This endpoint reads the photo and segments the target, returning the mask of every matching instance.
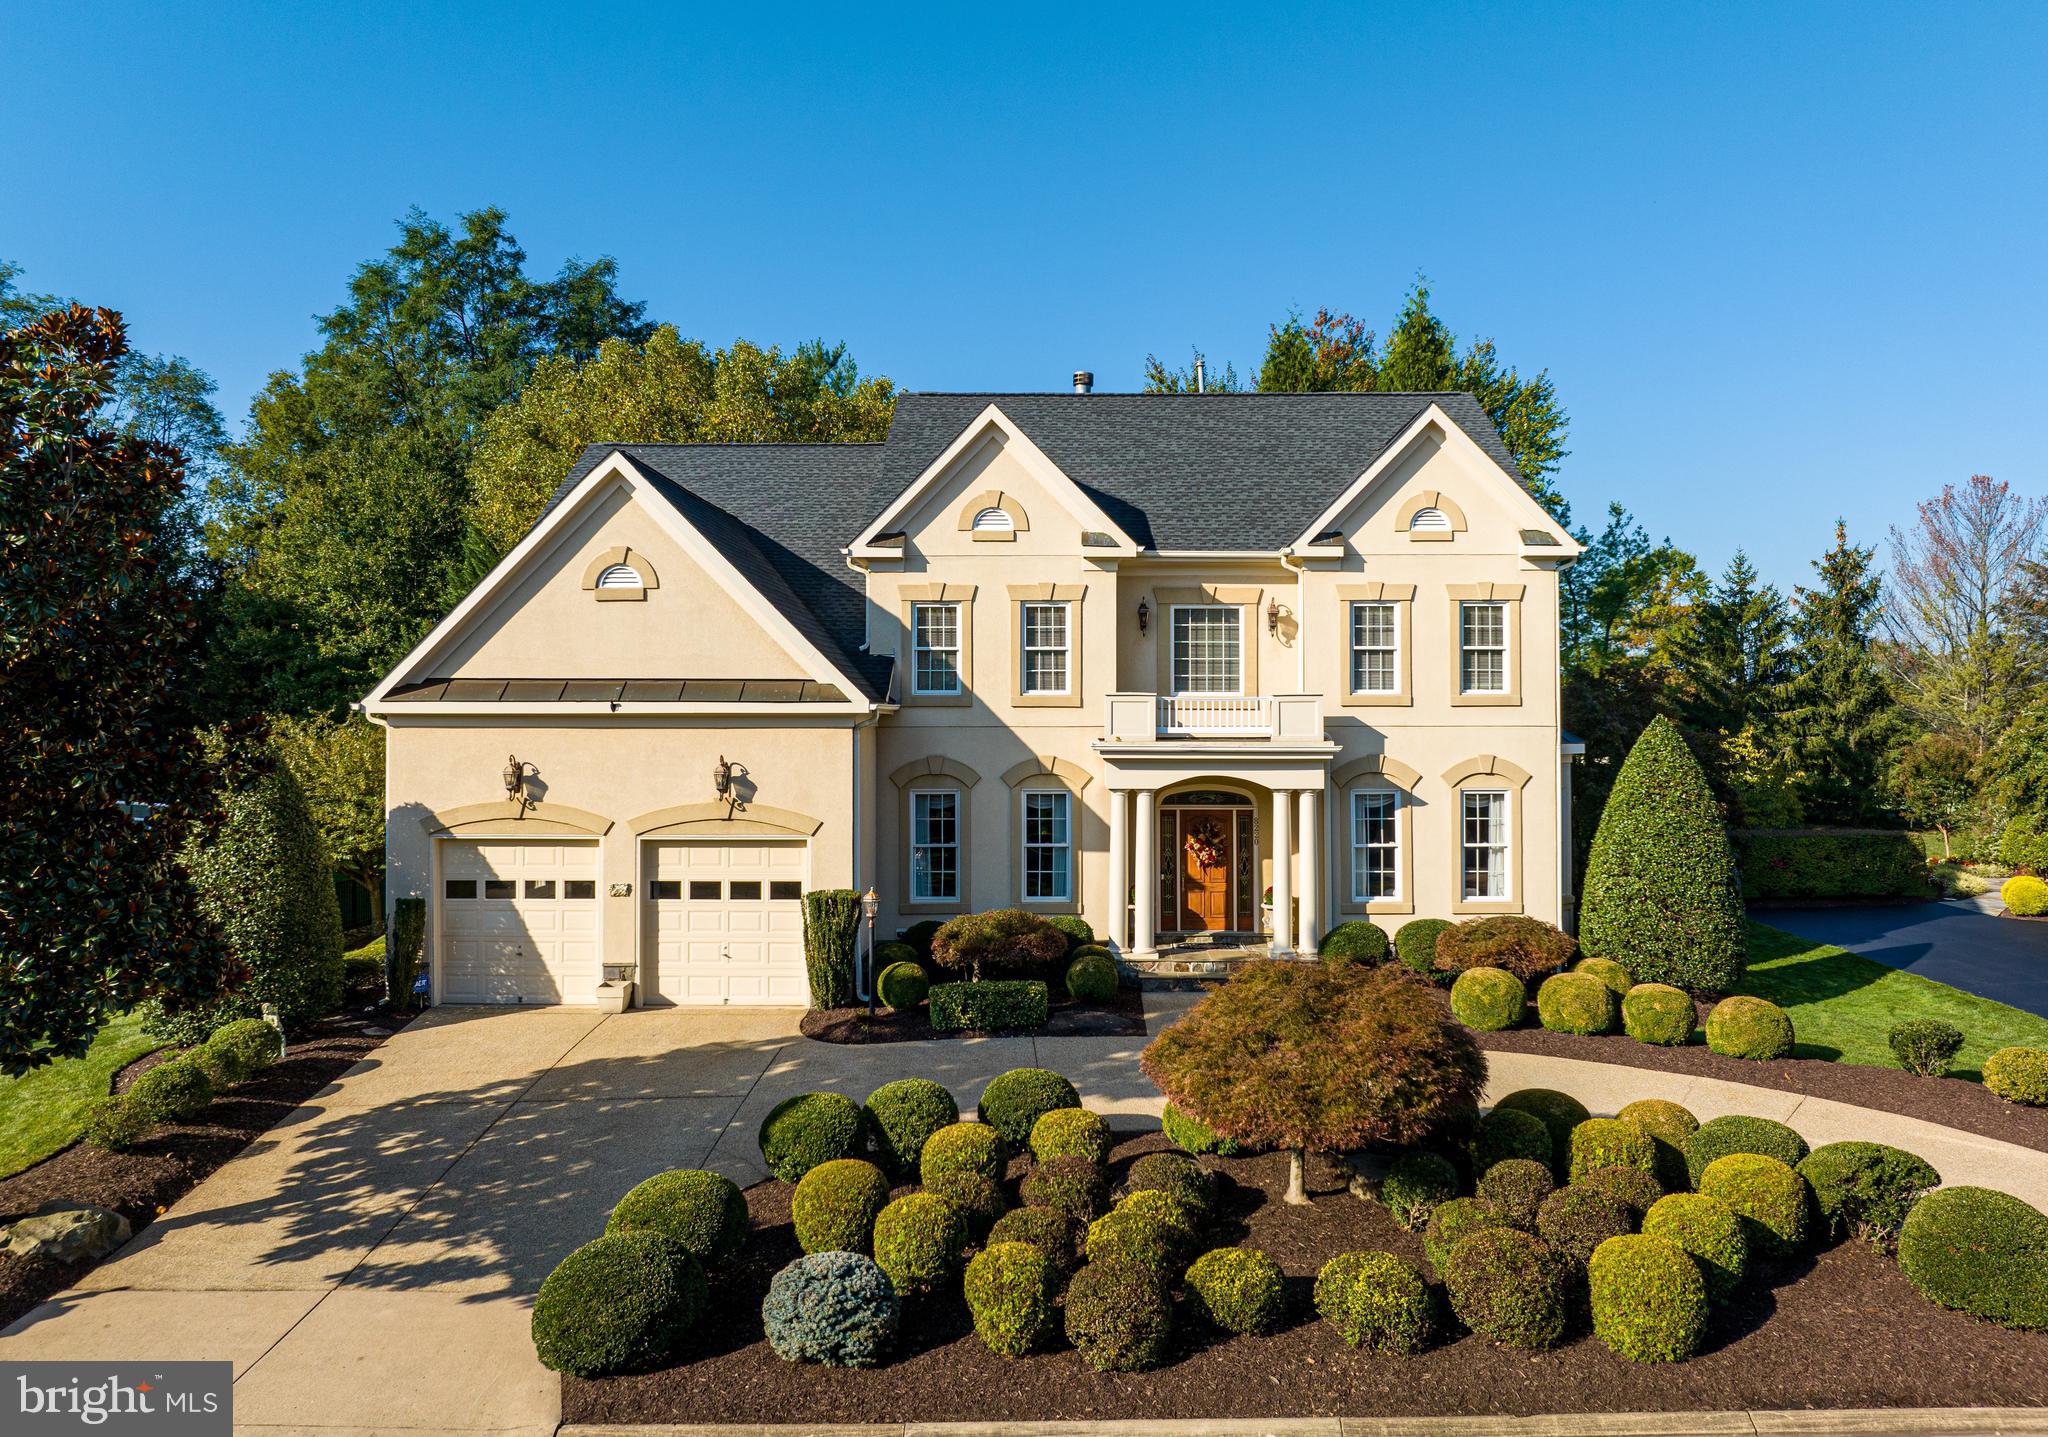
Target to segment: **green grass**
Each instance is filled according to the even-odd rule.
[[[1748,924],[1749,968],[1740,990],[1778,1004],[1790,1013],[1798,1041],[1795,1055],[1870,1066],[1897,1067],[1886,1037],[1893,1026],[1908,1019],[1937,1018],[1955,1024],[1967,1037],[1951,1075],[1979,1079],[1982,1061],[1997,1049],[2012,1045],[2048,1047],[2048,1019],[1754,921]]]
[[[86,1104],[109,1091],[113,1076],[128,1063],[165,1045],[142,1031],[139,1017],[131,1012],[114,1019],[97,1034],[88,1052],[81,1058],[59,1060],[18,1078],[0,1077],[0,1178],[7,1177],[72,1143],[78,1137]]]

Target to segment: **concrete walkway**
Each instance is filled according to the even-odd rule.
[[[1846,949],[1894,967],[2043,1016],[2048,1016],[2048,925],[1996,917],[2002,903],[1995,897],[1910,904],[1752,910],[1751,916],[1764,924]]]

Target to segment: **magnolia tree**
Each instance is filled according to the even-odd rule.
[[[1402,969],[1271,961],[1249,964],[1150,1044],[1142,1056],[1142,1069],[1176,1107],[1228,1139],[1290,1152],[1287,1203],[1306,1204],[1306,1154],[1344,1152],[1372,1145],[1412,1145],[1435,1137],[1474,1115],[1486,1074],[1485,1059],[1466,1032],[1446,1018],[1427,985]]]

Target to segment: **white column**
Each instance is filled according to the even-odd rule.
[[[1156,950],[1156,922],[1155,913],[1159,859],[1157,851],[1158,829],[1155,790],[1143,788],[1136,791],[1135,844],[1135,897],[1131,957],[1150,957]]]
[[[1125,790],[1109,789],[1109,828],[1106,920],[1104,924],[1106,939],[1113,951],[1124,952],[1128,945],[1128,913],[1129,871],[1127,837],[1128,794]]]
[[[1272,952],[1275,957],[1290,956],[1294,949],[1292,914],[1292,846],[1295,822],[1292,790],[1276,789],[1272,791],[1274,811],[1272,824],[1273,838],[1272,860],[1273,922]]]
[[[1299,794],[1300,918],[1298,941],[1304,953],[1316,953],[1323,928],[1321,895],[1325,845],[1322,841],[1318,820],[1320,792],[1305,789]]]

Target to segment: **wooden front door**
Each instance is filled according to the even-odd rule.
[[[1219,810],[1187,810],[1180,814],[1179,834],[1181,853],[1181,911],[1178,926],[1184,931],[1220,931],[1230,928],[1230,888],[1234,862],[1233,814]]]

